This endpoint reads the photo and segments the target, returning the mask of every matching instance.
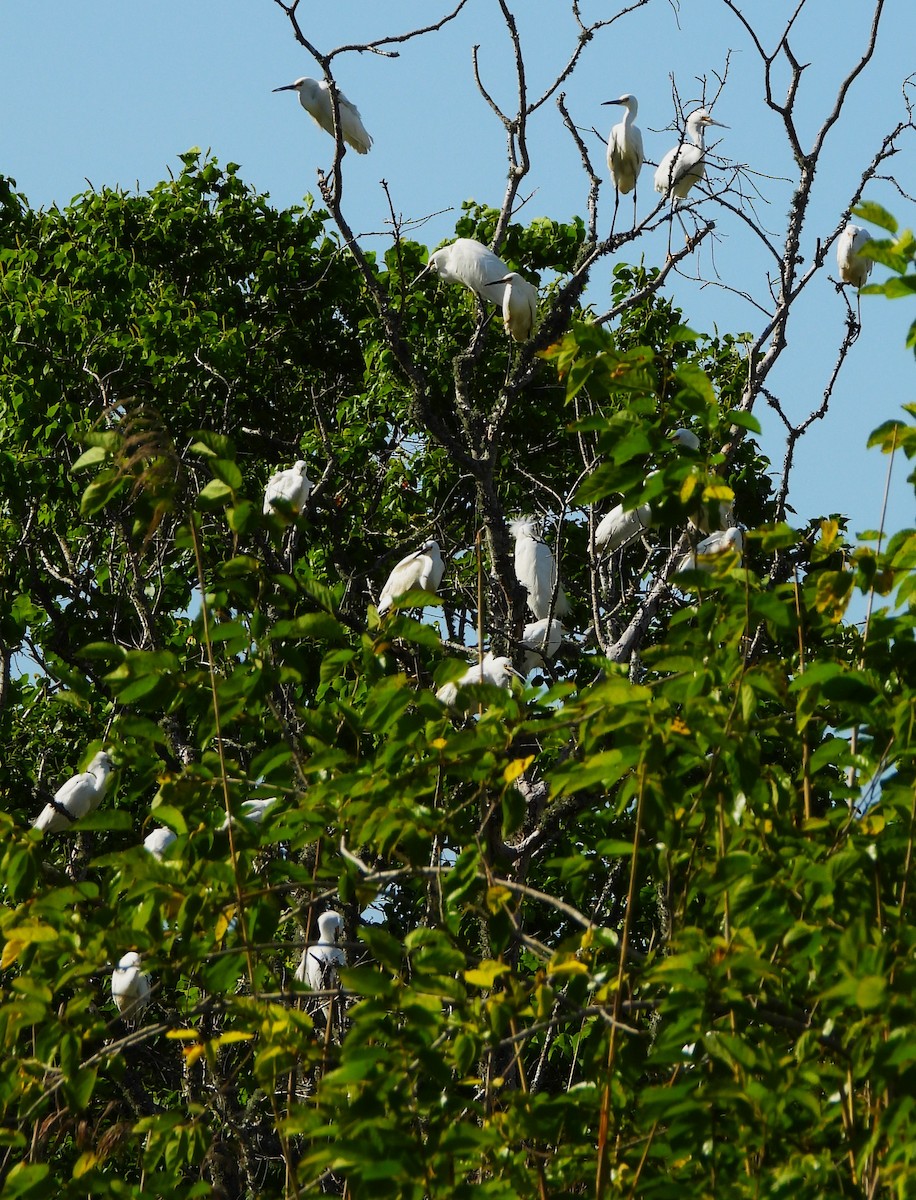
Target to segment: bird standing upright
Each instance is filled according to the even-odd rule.
[[[712,118],[704,107],[691,113],[687,118],[685,138],[664,156],[655,172],[654,181],[655,190],[671,200],[672,208],[672,221],[674,208],[705,175],[705,129],[712,125],[724,128],[728,127]],[[669,222],[668,253],[670,257],[671,227]]]
[[[603,102],[604,105],[622,105],[626,107],[626,112],[622,121],[612,127],[607,144],[607,164],[615,191],[615,205],[611,228],[613,233],[618,209],[620,196],[633,192],[634,228],[636,223],[636,187],[639,174],[645,160],[641,130],[634,123],[638,108],[636,97],[630,94],[625,94],[619,98]]]
[[[323,992],[339,989],[339,967],[347,965],[346,954],[338,944],[343,928],[342,918],[336,911],[327,910],[318,917],[319,941],[305,948],[294,976],[299,982],[306,983],[312,991]],[[332,999],[326,999],[320,1006],[327,1023],[334,1023],[328,1018],[332,1011]]]
[[[841,233],[837,243],[837,260],[840,277],[843,283],[851,284],[859,290],[865,285],[873,267],[873,260],[859,254],[863,246],[871,240],[871,235],[863,228],[849,222]],[[860,300],[857,296],[857,312],[861,320]]]
[[[304,507],[314,485],[307,475],[307,463],[299,459],[290,469],[277,471],[269,478],[265,491],[262,513],[283,515],[298,514]]]
[[[428,540],[416,551],[404,557],[392,570],[383,586],[377,607],[379,615],[383,615],[395,600],[413,590],[420,589],[437,593],[444,571],[444,565],[438,544],[435,540]]]
[[[536,619],[541,620],[551,615],[551,605],[555,616],[561,617],[569,612],[569,605],[561,585],[558,581],[556,562],[552,551],[539,535],[536,521],[530,516],[513,519],[509,524],[510,531],[515,539],[514,563],[517,579],[527,589],[527,604]]]
[[[60,787],[53,799],[42,810],[33,823],[34,828],[47,832],[57,832],[71,828],[74,823],[97,808],[106,790],[110,775],[115,766],[108,752],[98,752],[88,764],[86,771],[76,774]]]
[[[517,341],[526,340],[532,332],[536,316],[538,295],[537,288],[517,272],[512,271],[497,255],[475,239],[460,238],[431,254],[426,266],[414,280],[415,285],[426,273],[433,273],[444,281],[461,283],[483,299],[500,307],[507,332]]]
[[[149,977],[140,970],[140,955],[131,950],[122,957],[112,974],[111,987],[112,997],[121,1015],[125,1019],[139,1016],[149,1003],[150,985]]]
[[[290,84],[275,88],[274,93],[292,89],[297,92],[302,106],[318,125],[333,137],[335,133],[332,101],[328,81],[302,77]],[[338,88],[337,91],[341,138],[360,154],[366,154],[371,147],[373,140],[364,127],[359,111]]]

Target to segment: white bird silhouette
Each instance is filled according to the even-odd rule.
[[[265,489],[263,508],[263,514],[277,513],[281,515],[298,514],[304,508],[314,484],[307,476],[307,463],[299,459],[291,469],[277,471],[270,478]]]
[[[307,984],[314,991],[328,990],[339,986],[338,968],[346,965],[346,956],[342,948],[338,945],[343,927],[342,917],[336,911],[327,910],[318,917],[319,940],[305,949],[295,974],[296,979]]]
[[[691,113],[686,120],[686,138],[663,157],[655,173],[654,182],[655,190],[671,198],[673,203],[685,198],[692,187],[705,176],[705,129],[711,125],[726,128],[728,127],[713,119],[703,107]]]
[[[239,817],[247,823],[259,825],[263,823],[266,814],[272,805],[276,804],[277,796],[263,799],[257,798],[244,801],[240,806]],[[220,831],[225,831],[228,827],[229,821],[225,816],[219,828]],[[233,825],[236,819],[232,817]]]
[[[445,684],[437,690],[436,697],[447,706],[453,706],[457,700],[459,688],[469,685],[482,683],[501,688],[511,689],[511,677],[519,677],[513,667],[509,658],[504,656],[496,657],[488,650],[480,662],[473,664],[465,674],[456,680]]]
[[[618,504],[605,515],[596,527],[594,538],[596,548],[607,553],[613,553],[651,527],[653,523],[652,509],[649,503],[644,503],[634,508],[625,509],[623,504]]]
[[[692,430],[685,428],[676,428],[670,435],[671,440],[681,447],[689,449],[693,451],[698,451],[700,447],[700,439]]]
[[[177,835],[170,829],[163,827],[158,827],[150,832],[144,839],[143,844],[144,848],[159,861],[162,861],[169,848],[177,839]]]
[[[555,618],[549,621],[546,618],[526,624],[524,628],[521,644],[527,651],[523,664],[523,672],[526,675],[545,664],[545,659],[554,657],[559,649],[565,632],[563,624]]]
[[[863,228],[851,223],[846,225],[838,240],[837,247],[837,262],[841,280],[858,288],[864,287],[873,267],[873,259],[860,256],[859,252],[865,244],[871,240],[871,235]]]
[[[150,985],[149,977],[140,970],[140,955],[131,950],[122,957],[112,974],[111,987],[112,997],[122,1017],[126,1019],[138,1017],[149,1003]]]
[[[324,79],[320,81],[307,77],[301,77],[291,84],[275,88],[274,93],[292,89],[297,92],[302,106],[318,125],[330,135],[334,136],[333,110],[329,85]],[[344,140],[360,154],[366,154],[374,141],[365,129],[358,108],[337,88],[337,94],[341,133]]]
[[[500,306],[506,329],[516,341],[526,340],[532,332],[536,318],[538,295],[537,288],[517,272],[512,271],[496,254],[474,239],[460,238],[430,255],[427,265],[415,279],[414,284],[426,274],[430,272],[447,282],[461,283],[483,299]]]
[[[570,611],[562,586],[558,584],[556,562],[552,551],[539,535],[537,523],[531,516],[525,516],[511,520],[508,526],[515,540],[514,563],[517,579],[526,588],[528,606],[535,618],[539,620],[549,616],[555,589],[556,597],[553,609],[554,616],[561,617]]]
[[[619,98],[603,102],[604,105],[622,105],[626,107],[626,112],[622,121],[612,127],[607,144],[607,163],[612,183],[615,189],[615,207],[611,228],[613,232],[620,196],[634,192],[634,226],[636,222],[636,187],[639,174],[645,160],[641,130],[634,123],[638,108],[636,96],[625,94]]]
[[[738,566],[743,560],[743,534],[739,528],[731,528],[716,531],[699,542],[695,548],[689,551],[679,560],[674,573],[679,574],[685,571],[698,570],[711,574],[722,564],[736,556]]]
[[[438,543],[434,540],[428,540],[417,550],[401,559],[392,570],[383,586],[376,609],[380,615],[387,611],[394,601],[413,590],[422,590],[437,593],[445,570]]]
[[[97,808],[105,792],[114,765],[108,753],[99,751],[92,759],[84,772],[76,774],[60,787],[52,801],[47,803],[33,823],[34,828],[48,832],[57,832],[71,828],[74,823]]]

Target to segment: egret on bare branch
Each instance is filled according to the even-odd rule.
[[[536,319],[538,294],[537,288],[517,272],[511,270],[496,254],[474,239],[460,238],[430,255],[427,265],[412,283],[417,282],[430,271],[444,281],[461,283],[483,299],[500,307],[507,332],[517,341],[524,341],[530,336]]]
[[[625,105],[626,112],[622,121],[612,127],[607,144],[607,163],[615,193],[614,215],[610,226],[613,233],[618,209],[620,196],[633,192],[634,228],[636,223],[636,187],[639,174],[645,160],[641,130],[634,124],[638,109],[637,98],[631,94],[625,94],[619,98],[603,102],[604,105]]]
[[[328,81],[302,77],[290,84],[275,88],[274,92],[292,90],[297,92],[302,106],[318,125],[333,137],[334,131],[333,108]],[[373,140],[364,127],[359,111],[338,88],[337,95],[341,132],[342,138],[360,154],[366,154],[369,150]]]

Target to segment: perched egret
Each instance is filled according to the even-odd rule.
[[[322,129],[334,136],[333,109],[329,84],[324,80],[319,81],[308,77],[301,77],[291,84],[273,89],[274,93],[290,89],[297,92],[302,106]],[[342,138],[360,154],[366,154],[369,150],[373,140],[364,127],[359,111],[338,88],[337,91],[338,109]]]
[[[139,1016],[149,1002],[150,984],[149,977],[140,970],[140,956],[134,950],[123,955],[112,974],[111,987],[112,997],[122,1017],[126,1019]]]
[[[550,616],[551,602],[556,590],[556,598],[553,607],[554,616],[561,617],[569,612],[569,605],[562,587],[558,582],[555,558],[550,548],[539,535],[536,521],[528,515],[510,521],[510,531],[515,539],[514,563],[517,579],[526,588],[528,606],[537,621]]]
[[[438,591],[444,571],[444,565],[438,543],[434,540],[428,540],[419,549],[400,560],[392,570],[382,589],[377,607],[380,615],[387,611],[393,601],[413,590],[420,589],[434,593]]]
[[[607,162],[612,183],[615,189],[615,204],[611,228],[613,232],[620,196],[633,192],[634,227],[636,223],[636,187],[639,174],[645,160],[641,130],[634,124],[638,109],[636,97],[626,93],[620,98],[603,102],[604,105],[623,105],[627,110],[622,121],[612,127],[607,144]]]
[[[685,428],[677,428],[671,433],[670,438],[680,447],[689,449],[693,451],[698,451],[700,447],[700,439],[692,430]]]
[[[276,803],[276,796],[264,799],[250,799],[243,802],[240,807],[239,817],[247,823],[259,825],[263,823],[265,815],[271,806]],[[225,817],[220,827],[220,831],[224,831],[228,828],[229,820]]]
[[[272,513],[284,515],[291,513],[298,514],[304,507],[314,485],[306,473],[307,464],[299,459],[291,469],[277,471],[271,476],[266,486],[263,504],[264,515]]]
[[[99,751],[91,760],[85,772],[74,775],[62,786],[33,822],[33,827],[46,832],[57,832],[71,828],[74,823],[97,808],[105,792],[114,765],[108,753]]]
[[[596,548],[606,553],[612,553],[637,537],[646,529],[650,528],[653,523],[652,509],[649,503],[645,503],[625,511],[623,504],[619,504],[609,511],[596,527],[594,538]]]
[[[162,861],[169,848],[177,839],[177,835],[170,829],[163,827],[158,827],[150,832],[144,839],[143,846],[149,853],[159,861]]]
[[[696,547],[681,558],[675,570],[675,575],[685,571],[698,570],[711,573],[723,562],[737,556],[737,566],[741,564],[743,549],[743,534],[738,527],[716,531],[699,542]]]
[[[560,648],[564,632],[563,624],[555,618],[549,621],[546,618],[526,624],[524,628],[521,644],[526,650],[523,666],[523,671],[526,675],[545,664],[545,658],[552,658]]]
[[[437,690],[437,698],[443,703],[450,706],[456,702],[459,689],[468,685],[484,683],[497,687],[510,689],[512,677],[519,677],[517,672],[513,669],[510,658],[504,656],[496,657],[489,651],[484,654],[482,661],[474,664],[464,675],[457,680],[446,684]]]
[[[846,225],[838,240],[837,247],[837,260],[840,277],[843,282],[850,284],[858,289],[864,286],[873,267],[873,259],[860,256],[859,252],[865,244],[871,240],[871,235],[863,228],[850,223]]]
[[[655,190],[671,198],[673,203],[685,198],[690,190],[705,174],[705,128],[711,125],[726,128],[728,127],[713,119],[703,107],[690,113],[686,123],[686,138],[662,158],[654,177]]]
[[[430,272],[447,282],[461,283],[483,299],[497,305],[501,308],[506,329],[516,341],[524,341],[530,336],[536,317],[538,293],[537,288],[518,273],[512,271],[496,254],[474,239],[460,238],[430,255],[427,265],[414,282]]]
[[[338,943],[343,929],[342,917],[336,912],[328,909],[318,917],[319,940],[305,949],[295,974],[297,980],[308,985],[312,991],[325,992],[340,988],[339,967],[347,965],[346,955]],[[320,1005],[326,1023],[331,1023],[332,1000],[328,999]]]

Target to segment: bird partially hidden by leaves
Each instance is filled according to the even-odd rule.
[[[141,959],[137,952],[131,951],[124,954],[112,972],[111,987],[112,998],[121,1015],[125,1020],[138,1018],[149,1003],[150,989],[150,978],[141,969]]]
[[[143,847],[158,861],[163,861],[169,849],[177,839],[177,835],[171,830],[165,827],[156,827],[144,838]]]
[[[696,570],[711,573],[724,565],[742,565],[744,538],[741,530],[737,528],[730,528],[716,531],[703,539],[691,550],[681,557],[675,569],[675,574]]]
[[[445,570],[438,543],[434,540],[427,540],[419,549],[401,559],[392,570],[383,586],[377,607],[379,615],[384,614],[394,601],[414,590],[422,590],[437,593]]]
[[[561,617],[569,612],[569,605],[562,587],[557,581],[557,568],[553,552],[540,535],[537,523],[531,516],[524,516],[511,520],[508,527],[515,540],[514,563],[516,576],[527,592],[527,604],[537,621],[549,617],[553,600],[553,616]]]
[[[520,677],[514,669],[509,658],[505,656],[495,656],[488,650],[480,662],[476,663],[462,676],[455,680],[445,684],[437,690],[436,697],[447,706],[455,705],[458,697],[459,689],[469,685],[482,683],[501,688],[511,688],[511,679]]]
[[[250,824],[257,825],[262,824],[268,811],[277,801],[277,796],[267,798],[254,798],[242,802],[238,816],[244,821]],[[230,820],[224,817],[223,821],[219,828],[221,832],[228,829]],[[232,817],[232,823],[235,824],[236,818]]]
[[[538,296],[537,288],[516,271],[512,271],[497,255],[475,239],[460,238],[431,254],[426,266],[414,280],[414,285],[428,273],[433,273],[444,281],[461,283],[483,299],[497,305],[501,309],[506,330],[515,341],[523,341],[530,337],[536,320]]]
[[[545,660],[556,655],[560,647],[564,633],[564,625],[555,617],[548,622],[547,617],[525,625],[521,642],[526,651],[523,663],[523,673],[526,675],[545,665]]]
[[[301,76],[291,84],[273,88],[274,93],[292,89],[297,92],[301,105],[321,129],[334,136],[333,106],[328,81]],[[372,145],[373,140],[366,130],[358,109],[338,88],[337,97],[341,133],[343,140],[361,154],[367,154]]]
[[[285,516],[298,515],[304,508],[314,485],[307,475],[307,463],[300,459],[291,468],[275,472],[270,478],[266,486],[263,504],[263,513]]]
[[[94,755],[85,771],[76,774],[60,787],[53,798],[42,810],[33,822],[33,827],[46,832],[58,832],[69,829],[79,820],[95,810],[104,796],[114,764],[109,754],[103,751]]]
[[[343,922],[340,914],[332,910],[327,910],[318,917],[319,941],[306,947],[295,973],[295,978],[315,992],[325,992],[340,989],[339,967],[347,965],[346,955],[339,943],[343,929]],[[320,1004],[320,1010],[329,1022],[333,1010],[331,998],[327,998]]]

